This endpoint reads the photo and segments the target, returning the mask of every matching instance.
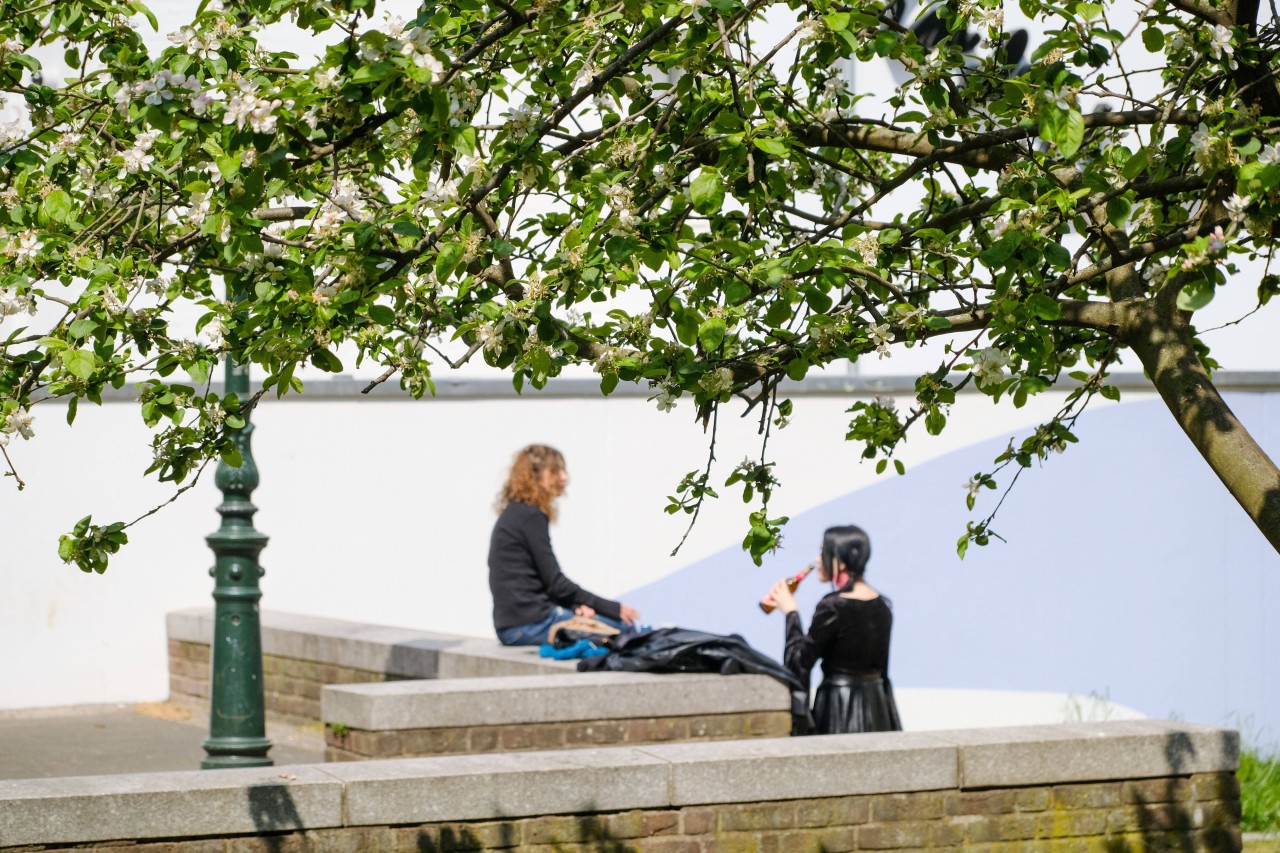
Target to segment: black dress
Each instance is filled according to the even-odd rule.
[[[821,658],[824,678],[815,695],[813,706],[813,733],[822,734],[902,730],[888,675],[888,663],[892,615],[888,601],[882,595],[868,601],[848,598],[832,592],[817,604],[809,633],[805,633],[798,613],[787,613],[784,664],[807,686],[813,665]]]

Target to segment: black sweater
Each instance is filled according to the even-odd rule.
[[[595,595],[579,587],[562,573],[551,546],[547,516],[535,506],[520,502],[511,502],[502,511],[493,529],[488,558],[490,587],[494,603],[493,617],[495,629],[533,624],[545,619],[556,605],[571,609],[580,604],[586,604],[603,616],[620,619],[620,604]]]
[[[877,672],[887,679],[892,615],[889,603],[882,595],[870,600],[851,599],[832,592],[818,602],[808,634],[804,632],[799,613],[787,613],[784,663],[790,671],[807,684],[810,671],[818,660],[822,660],[824,674],[838,673],[856,675]]]

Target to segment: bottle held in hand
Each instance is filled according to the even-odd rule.
[[[789,590],[794,592],[807,575],[814,570],[815,565],[810,564],[794,576],[787,579],[786,583]],[[768,614],[774,611],[777,606],[768,593],[759,602],[760,609],[765,613]]]

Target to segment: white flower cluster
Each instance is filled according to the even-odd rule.
[[[313,223],[313,234],[319,237],[331,236],[339,230],[344,221],[350,218],[360,219],[364,216],[365,202],[356,183],[349,176],[343,176],[334,182],[330,189],[328,197],[318,210]]]
[[[712,396],[718,396],[731,389],[733,385],[733,375],[731,369],[724,367],[709,372],[700,379],[699,385]]]
[[[222,45],[220,37],[212,33],[198,34],[190,27],[185,27],[166,36],[172,44],[185,48],[188,53],[202,60],[210,60],[218,56]]]
[[[874,267],[878,259],[880,248],[878,239],[878,235],[872,232],[867,232],[857,238],[854,242],[853,247],[859,254],[866,265]]]
[[[29,111],[25,101],[18,96],[0,92],[0,149],[7,148],[24,140],[32,130]]]
[[[977,351],[973,355],[973,365],[971,369],[979,385],[999,384],[1005,377],[1005,369],[1012,361],[1007,353],[996,347],[987,347]]]
[[[648,398],[649,401],[654,401],[659,411],[664,412],[669,412],[677,405],[676,401],[679,395],[679,391],[663,385],[657,394]]]
[[[536,117],[530,107],[525,102],[512,107],[501,115],[507,119],[506,126],[509,132],[514,136],[525,136],[532,128],[533,122]]]
[[[1234,57],[1233,34],[1230,28],[1220,25],[1215,25],[1210,32],[1209,51],[1213,58],[1220,61],[1224,60],[1229,69],[1236,70],[1238,65]]]
[[[268,99],[259,97],[256,93],[256,84],[243,79],[238,82],[238,90],[227,103],[222,121],[224,125],[234,124],[242,130],[247,122],[254,133],[269,134],[274,132],[276,123],[275,111],[283,102],[279,99]]]
[[[2,250],[4,255],[11,257],[19,264],[30,263],[34,261],[39,250],[43,246],[35,229],[26,229],[18,235],[16,240],[7,241]]]
[[[362,38],[358,55],[365,63],[373,63],[384,60],[389,53],[400,53],[408,57],[417,67],[426,69],[432,73],[432,82],[438,82],[443,79],[445,72],[444,65],[435,55],[432,49],[434,38],[431,32],[424,27],[416,26],[405,32],[405,21],[397,16],[389,15],[386,20],[386,31],[371,37]]]
[[[620,232],[630,231],[636,224],[637,218],[633,200],[632,191],[626,186],[619,184],[612,184],[602,188],[602,192],[617,220],[615,231]]]
[[[893,333],[888,324],[879,324],[872,327],[868,330],[868,339],[875,344],[879,359],[890,357],[891,353],[889,346],[893,338]]]
[[[458,189],[456,183],[451,180],[432,180],[420,196],[422,203],[429,209],[440,212],[456,206],[458,198]]]
[[[140,132],[135,139],[134,145],[122,153],[122,164],[117,173],[117,178],[122,178],[127,174],[134,174],[147,171],[155,160],[154,155],[149,153],[156,139],[160,134],[158,130]]]
[[[1274,144],[1268,144],[1262,148],[1258,155],[1258,162],[1265,166],[1280,163],[1280,145]]]
[[[479,343],[486,352],[495,353],[501,351],[503,344],[503,340],[499,331],[492,325],[488,323],[481,323],[476,326],[474,331],[477,343]]]
[[[13,435],[18,435],[25,440],[29,440],[35,436],[31,425],[35,417],[28,412],[20,410],[16,410],[8,415],[0,429],[0,446],[6,446]]]
[[[36,312],[36,305],[33,296],[18,293],[15,289],[5,288],[0,288],[0,318],[25,312],[33,316]]]

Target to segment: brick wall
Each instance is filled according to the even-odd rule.
[[[606,851],[613,853],[686,853],[886,851],[972,851],[976,853],[1021,853],[1028,850],[1055,853],[1142,853],[1167,850],[1191,853],[1234,853],[1240,849],[1238,784],[1233,773],[1217,772],[1150,779],[992,789],[936,791],[693,806],[509,819],[351,827],[232,836],[121,842],[118,846],[96,842],[55,848],[140,853],[292,853],[313,850],[391,851],[518,850],[534,853]],[[39,844],[21,849],[34,851],[52,849]]]
[[[481,726],[459,726],[382,731],[368,731],[326,724],[326,760],[333,761],[437,755],[543,750],[629,744],[652,744],[668,742],[703,741],[788,736],[791,726],[790,714],[786,711],[600,720]]]
[[[267,712],[291,723],[317,723],[321,721],[320,702],[321,688],[328,684],[347,684],[381,682],[401,679],[396,675],[308,660],[264,654],[263,659],[264,704]],[[208,704],[210,684],[210,645],[170,639],[168,644],[170,695],[171,701],[204,706]]]

